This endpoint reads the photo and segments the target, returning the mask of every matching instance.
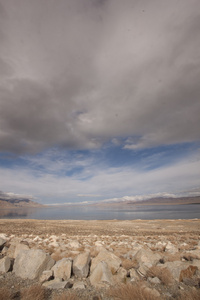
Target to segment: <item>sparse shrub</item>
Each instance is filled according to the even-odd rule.
[[[173,282],[173,278],[170,272],[167,268],[162,268],[157,266],[153,266],[148,270],[147,275],[149,277],[155,277],[159,278],[164,285],[168,285],[172,283]]]
[[[122,267],[127,270],[129,270],[133,268],[137,268],[138,266],[138,262],[136,260],[124,259],[122,262]]]
[[[178,296],[177,300],[199,300],[200,298],[200,290],[198,289],[199,290],[195,289],[191,289],[190,291],[185,292],[181,292],[180,296]]]
[[[55,296],[54,295],[53,300],[78,300],[77,296],[76,294],[71,292],[71,293],[66,294],[64,293],[60,295]]]
[[[179,280],[181,283],[184,279],[188,278],[192,278],[195,274],[198,269],[196,266],[194,266],[190,265],[187,269],[183,270],[181,270]]]
[[[11,294],[9,290],[10,289],[4,288],[0,288],[0,300],[7,300],[11,299]]]
[[[47,290],[45,290],[45,288],[40,285],[36,285],[38,284],[31,286],[28,288],[23,289],[21,292],[21,300],[43,300],[48,299]]]
[[[174,254],[166,253],[165,254],[165,261],[172,262],[176,261],[180,261],[181,259],[181,254],[178,252]]]
[[[151,290],[143,285],[139,285],[139,283],[137,284],[122,284],[117,287],[111,287],[108,291],[108,295],[112,297],[117,300],[157,300],[161,297],[156,296],[154,290]]]

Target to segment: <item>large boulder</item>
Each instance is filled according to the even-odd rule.
[[[56,262],[56,263],[52,268],[54,275],[55,278],[59,278],[65,280],[69,279],[71,277],[72,265],[72,260],[69,258],[64,258],[60,260]]]
[[[136,259],[139,264],[139,268],[137,270],[138,274],[143,277],[145,277],[148,271],[152,266],[157,264],[161,258],[161,257],[158,253],[154,253],[153,251],[149,249],[144,249],[144,248],[140,250],[139,250],[134,257],[134,259]]]
[[[91,259],[90,258],[90,252],[85,252],[80,254],[74,259],[73,264],[73,273],[76,277],[81,278],[86,278],[88,276],[89,272],[89,267]]]
[[[104,261],[102,261],[97,264],[89,278],[90,278],[90,284],[96,287],[103,287],[107,284],[112,285],[115,283],[111,272],[109,266],[108,268],[108,264]]]
[[[36,249],[38,250],[30,249],[32,250],[24,250],[20,251],[16,258],[14,263],[13,272],[18,276],[24,279],[38,279],[41,275],[44,270],[48,270],[52,268],[55,263],[55,262],[51,257],[48,253],[47,255],[43,250]]]
[[[118,271],[122,262],[121,259],[112,253],[108,251],[104,248],[102,248],[98,255],[92,260],[91,269],[91,273],[99,263],[99,262],[103,261],[106,262],[109,268],[113,275],[114,274]]]
[[[4,258],[0,259],[0,273],[7,273],[9,270],[10,272],[10,270],[12,266],[12,260],[8,257],[5,256]]]
[[[30,249],[28,245],[20,242],[20,243],[17,244],[14,251],[13,258],[16,258],[20,251],[23,250],[29,250]]]
[[[140,264],[142,264],[148,266],[148,265],[150,266],[154,265],[159,262],[160,259],[162,258],[160,254],[156,253],[149,249],[145,249],[143,248],[138,251],[134,257],[138,262]]]

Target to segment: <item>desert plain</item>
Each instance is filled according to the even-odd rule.
[[[17,271],[0,272],[0,289],[8,289],[11,293],[8,299],[20,299],[27,300],[36,298],[35,294],[32,297],[29,289],[27,298],[27,289],[38,286],[42,288],[43,296],[39,296],[38,300],[47,299],[90,299],[94,300],[103,299],[121,299],[125,300],[140,299],[150,300],[155,299],[199,299],[200,283],[200,219],[181,220],[58,220],[0,219],[0,237],[6,241],[0,252],[0,263],[6,257],[10,257],[15,266],[16,258],[20,251],[29,249],[42,251],[48,254],[57,263],[64,259],[71,259],[71,274],[68,279],[64,275],[58,278],[52,274],[51,278],[46,279],[46,283],[41,280],[41,276],[33,279],[18,276]],[[82,260],[86,259],[84,268],[88,264],[88,275],[77,275],[74,267],[82,255]],[[96,267],[100,273],[94,278],[93,274]],[[66,286],[61,289],[59,284],[66,282]],[[58,288],[54,288],[51,283],[55,284],[58,280]],[[106,266],[100,265],[104,260]],[[87,259],[83,256],[87,253]]]

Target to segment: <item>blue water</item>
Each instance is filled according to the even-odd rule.
[[[125,208],[119,207],[110,208],[106,207],[84,206],[51,207],[22,209],[21,208],[15,209],[1,209],[0,214],[0,218],[13,219],[29,219],[52,220],[65,220],[69,219],[74,220],[112,220],[110,219],[127,220],[142,219],[142,220],[165,219],[192,219],[196,218],[200,219],[200,205],[196,204],[191,205],[162,205],[134,206],[129,206]]]

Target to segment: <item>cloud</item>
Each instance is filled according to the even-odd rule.
[[[146,160],[138,168],[138,164],[134,165],[109,166],[104,160],[100,159],[98,153],[96,158],[86,155],[75,152],[76,154],[63,156],[56,152],[52,151],[46,153],[46,156],[30,157],[22,157],[20,163],[16,164],[11,167],[0,166],[0,175],[1,189],[5,191],[9,191],[20,194],[30,194],[37,198],[40,203],[61,203],[72,202],[76,203],[80,202],[80,197],[84,195],[85,201],[99,201],[116,198],[131,199],[136,195],[142,200],[145,195],[166,195],[171,194],[178,195],[182,194],[187,195],[195,195],[199,194],[200,160],[197,153],[190,155],[186,158],[181,158],[170,164],[164,164],[152,169],[144,167],[143,164],[146,165]],[[80,165],[83,167],[77,172],[73,171]]]
[[[94,194],[77,194],[78,197],[90,197],[94,198],[98,197],[102,197],[102,195]]]
[[[199,97],[200,93],[199,81],[200,69],[199,48],[200,44],[199,33],[199,1],[192,0],[189,2],[184,0],[175,4],[173,0],[166,3],[157,0],[151,1],[123,1],[77,0],[69,1],[59,0],[55,2],[45,1],[29,1],[21,0],[16,4],[14,0],[0,1],[2,9],[0,44],[0,75],[2,79],[0,87],[0,150],[21,153],[35,153],[56,145],[65,149],[97,149],[107,142],[129,137],[124,145],[125,149],[137,149],[159,145],[196,141],[200,139],[199,131],[200,123],[199,115],[200,107]]]
[[[0,200],[23,200],[25,199],[32,200],[35,198],[31,195],[17,194],[10,192],[4,192],[0,191]]]

